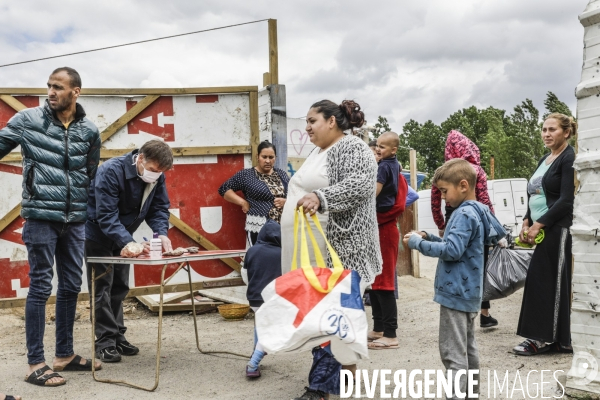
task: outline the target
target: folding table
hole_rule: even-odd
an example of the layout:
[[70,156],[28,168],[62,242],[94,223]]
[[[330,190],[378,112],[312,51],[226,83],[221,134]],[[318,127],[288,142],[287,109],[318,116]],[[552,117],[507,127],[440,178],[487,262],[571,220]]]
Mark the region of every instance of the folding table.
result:
[[[123,380],[119,380],[103,379],[96,377],[95,364],[96,355],[95,346],[95,301],[93,300],[94,306],[91,306],[92,314],[92,375],[95,381],[106,383],[114,383],[123,384],[135,388],[148,391],[153,391],[158,387],[160,370],[160,357],[162,326],[163,298],[165,285],[182,269],[186,270],[188,274],[188,278],[197,348],[201,353],[217,353],[232,354],[247,357],[240,354],[222,351],[202,351],[200,347],[197,326],[193,289],[191,275],[191,267],[189,263],[192,261],[199,261],[237,257],[245,256],[246,250],[218,250],[216,251],[202,251],[192,254],[186,253],[181,256],[177,256],[157,258],[151,258],[148,256],[140,256],[136,258],[110,257],[87,257],[87,263],[122,264],[136,264],[136,268],[147,266],[163,265],[161,276],[159,309],[158,332],[156,359],[155,384],[150,388],[143,387]],[[91,300],[95,298],[95,280],[101,277],[108,272],[108,271],[96,277],[94,268],[91,268]],[[179,265],[175,272],[165,281],[165,274],[168,264],[179,263]]]

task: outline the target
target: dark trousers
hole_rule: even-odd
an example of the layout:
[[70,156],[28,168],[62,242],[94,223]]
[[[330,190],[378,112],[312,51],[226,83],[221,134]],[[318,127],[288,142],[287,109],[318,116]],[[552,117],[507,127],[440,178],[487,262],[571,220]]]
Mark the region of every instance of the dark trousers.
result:
[[370,290],[370,296],[374,326],[373,330],[376,332],[383,332],[383,336],[389,338],[396,338],[396,331],[398,327],[397,322],[397,303],[394,295],[394,291],[390,290]]
[[56,270],[58,281],[55,312],[56,324],[56,346],[55,353],[56,357],[68,357],[74,354],[73,347],[73,329],[78,295],[81,289],[83,256],[85,232],[84,223],[65,223],[28,219],[23,228],[22,238],[27,248],[30,268],[29,276],[30,280],[29,289],[25,306],[26,340],[29,364],[38,364],[45,361],[43,341],[46,323],[45,318],[46,303],[52,291],[53,266],[56,258]]
[[340,395],[340,373],[342,366],[333,356],[330,349],[330,345],[323,347],[316,347],[312,349],[313,361],[309,374],[309,388],[313,390],[317,390],[336,395]]
[[[113,347],[117,344],[126,340],[124,335],[127,329],[124,324],[123,313],[123,302],[129,290],[129,275],[130,265],[121,264],[87,263],[88,287],[91,295],[91,269],[94,268],[96,277],[106,273],[105,275],[95,281],[95,304],[96,322],[95,326],[96,350],[100,350],[109,347]],[[121,250],[90,240],[85,240],[85,247],[86,257],[106,257],[119,256]]]

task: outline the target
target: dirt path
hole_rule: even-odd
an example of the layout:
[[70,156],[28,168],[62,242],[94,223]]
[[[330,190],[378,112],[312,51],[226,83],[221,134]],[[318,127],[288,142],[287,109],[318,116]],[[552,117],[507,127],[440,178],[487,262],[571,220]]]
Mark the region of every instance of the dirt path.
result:
[[[26,372],[26,355],[23,310],[0,310],[0,324],[3,332],[0,336],[0,391],[22,395],[26,399],[261,399],[290,399],[302,393],[311,363],[311,354],[266,356],[263,362],[263,376],[257,381],[247,381],[243,373],[246,361],[235,357],[203,355],[196,350],[192,317],[185,313],[166,315],[164,321],[160,385],[155,392],[149,393],[120,386],[94,382],[90,373],[64,373],[68,385],[55,388],[41,388],[25,383],[23,379]],[[433,303],[433,279],[436,259],[421,258],[422,278],[403,277],[399,280],[400,297],[398,301],[400,350],[371,351],[371,359],[358,364],[359,369],[405,369],[409,372],[414,369],[442,369],[437,346],[439,306]],[[487,370],[495,370],[503,377],[508,369],[511,389],[518,371],[524,387],[528,372],[535,370],[568,371],[573,356],[561,354],[544,354],[533,357],[514,356],[510,350],[522,340],[515,333],[522,297],[520,292],[507,299],[492,302],[492,315],[501,322],[497,328],[477,330],[482,376],[481,398],[488,398]],[[135,312],[127,314],[128,340],[142,349],[138,356],[126,358],[121,363],[108,365],[97,375],[108,378],[127,379],[150,387],[154,381],[154,362],[157,318],[140,306]],[[250,354],[252,349],[253,319],[236,322],[226,322],[217,313],[198,317],[201,344],[205,350],[225,350]],[[75,351],[89,357],[91,331],[87,315],[88,311],[83,303],[79,308],[82,317],[75,323]],[[519,383],[512,397],[497,392],[496,399],[542,398],[534,395],[540,381],[540,372],[531,372],[529,380],[530,396],[519,391]],[[46,326],[45,340],[47,357],[53,356],[55,327],[50,320]],[[551,390],[557,386],[551,374],[546,372],[544,396],[556,396]]]

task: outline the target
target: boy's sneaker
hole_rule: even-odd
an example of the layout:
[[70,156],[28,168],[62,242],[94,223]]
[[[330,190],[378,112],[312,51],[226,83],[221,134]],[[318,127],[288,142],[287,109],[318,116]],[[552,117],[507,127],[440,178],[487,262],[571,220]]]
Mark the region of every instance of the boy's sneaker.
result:
[[117,351],[115,347],[107,347],[96,352],[97,356],[102,362],[109,363],[113,363],[120,362],[121,360],[121,356]]
[[490,315],[486,316],[482,314],[480,314],[480,327],[485,328],[496,326],[498,325],[498,321]]
[[293,400],[328,400],[329,398],[328,394],[318,390],[313,390],[307,387],[305,387],[306,391],[301,397],[298,397]]
[[246,377],[251,378],[259,378],[261,375],[260,366],[259,366],[254,370],[250,369],[250,365],[246,365]]
[[119,354],[127,356],[131,356],[135,355],[139,353],[139,348],[133,345],[126,341],[121,342],[117,343],[116,348]]

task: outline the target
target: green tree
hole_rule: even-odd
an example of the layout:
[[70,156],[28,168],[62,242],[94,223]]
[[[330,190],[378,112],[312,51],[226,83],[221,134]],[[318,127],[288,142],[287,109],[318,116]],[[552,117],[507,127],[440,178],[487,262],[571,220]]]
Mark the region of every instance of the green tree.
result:
[[482,143],[489,129],[483,110],[479,110],[474,106],[460,110],[449,116],[441,125],[442,130],[447,133],[453,130],[459,131],[475,143]]
[[376,128],[373,132],[373,138],[376,139],[382,134],[384,133],[392,130],[390,126],[389,125],[387,118],[380,116],[378,116],[378,120],[374,127]]
[[545,107],[547,112],[544,114],[542,119],[545,120],[549,114],[556,112],[564,114],[568,116],[573,116],[571,111],[567,105],[563,102],[559,100],[557,96],[552,92],[549,91],[544,102]]
[[483,141],[478,146],[481,152],[481,163],[487,174],[489,179],[491,179],[491,158],[494,157],[494,179],[500,179],[508,177],[512,164],[509,152],[505,151],[509,146],[509,138],[505,131],[505,126],[504,111],[490,107],[482,112],[487,124],[488,130]]
[[414,149],[417,153],[417,166],[420,171],[427,174],[426,182],[429,182],[435,171],[444,161],[444,149],[446,137],[441,128],[430,120],[421,125],[416,120],[411,120],[404,125],[402,133],[400,136],[400,147],[397,153],[397,157],[405,169],[408,169],[409,161],[409,149]]
[[[538,161],[547,151],[541,139],[541,125],[540,112],[530,99],[525,99],[509,113],[504,110],[491,107],[480,109],[473,106],[459,110],[451,115],[438,126],[430,120],[422,124],[414,120],[408,121],[403,127],[400,137],[400,146],[397,153],[398,159],[406,169],[409,162],[409,149],[415,149],[418,154],[417,162],[419,171],[429,174],[425,182],[429,182],[436,168],[444,163],[444,150],[447,133],[452,130],[458,130],[475,143],[481,151],[481,164],[490,177],[490,159],[494,155],[494,179],[519,178],[529,178],[535,171]],[[544,103],[546,110],[544,117],[553,112],[560,112],[567,115],[572,115],[568,107],[552,92],[548,92]],[[388,121],[380,116],[380,122]]]

